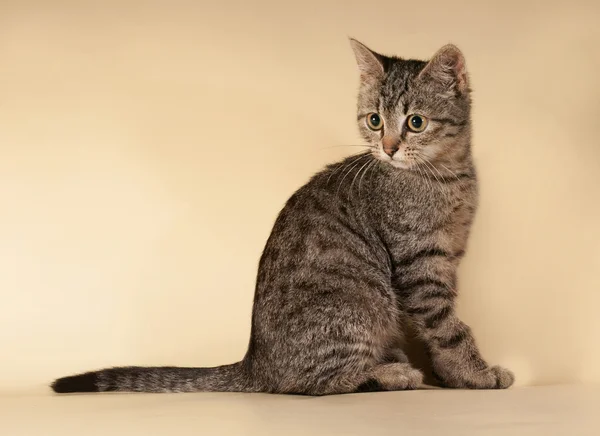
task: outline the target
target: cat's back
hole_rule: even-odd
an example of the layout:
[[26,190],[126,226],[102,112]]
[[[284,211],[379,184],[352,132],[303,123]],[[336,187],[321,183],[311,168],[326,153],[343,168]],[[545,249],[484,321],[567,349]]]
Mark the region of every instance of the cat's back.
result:
[[[328,166],[314,176],[291,196],[279,214],[260,260],[256,299],[275,292],[282,295],[300,289],[306,293],[320,282],[322,290],[325,277],[339,282],[341,276],[372,274],[389,274],[389,261],[386,250],[367,217],[367,183],[363,179],[362,191],[357,190],[361,174],[353,156]],[[363,164],[374,161],[366,155]],[[348,189],[353,184],[353,190]]]
[[[367,242],[363,239],[369,232],[368,224],[364,218],[366,203],[358,198],[358,185],[353,193],[349,192],[349,185],[353,182],[358,183],[357,169],[348,168],[348,159],[328,166],[314,176],[291,196],[278,216],[272,231],[270,241],[277,239],[279,244],[283,243],[284,247],[291,243],[309,243],[313,242],[322,249],[327,248],[323,244],[331,248],[342,241],[353,242],[358,242],[358,237],[362,235],[361,242]],[[367,199],[366,184],[363,180],[361,196]]]
[[[313,382],[316,375],[311,373],[334,363],[336,359],[326,357],[331,353],[345,353],[358,343],[368,351],[371,346],[389,341],[389,333],[397,321],[397,308],[391,284],[391,267],[387,251],[356,201],[348,197],[348,192],[335,184],[332,171],[344,171],[345,161],[325,168],[291,196],[277,218],[260,260],[254,303],[250,346],[245,360],[257,378],[276,391],[288,391]],[[305,351],[311,347],[322,350],[324,360],[317,365],[305,360],[313,357]],[[348,173],[347,179],[357,174]]]

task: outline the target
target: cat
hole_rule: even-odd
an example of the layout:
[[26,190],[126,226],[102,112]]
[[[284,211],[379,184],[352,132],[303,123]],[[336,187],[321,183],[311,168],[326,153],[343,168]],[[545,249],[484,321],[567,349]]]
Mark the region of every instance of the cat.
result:
[[147,392],[256,392],[318,396],[359,392],[418,389],[423,384],[423,373],[412,366],[402,349],[404,328],[409,324],[425,344],[434,375],[443,387],[483,389],[509,388],[515,380],[512,372],[501,367],[488,365],[479,352],[470,328],[458,318],[454,307],[457,293],[457,267],[464,253],[477,203],[477,179],[471,152],[471,93],[464,55],[455,45],[445,45],[428,62],[378,54],[357,40],[350,39],[360,74],[357,125],[366,145],[363,152],[326,167],[291,196],[277,218],[260,259],[254,298],[250,340],[242,362],[210,368],[146,367],[117,367],[61,378],[51,385],[57,393],[120,391]]

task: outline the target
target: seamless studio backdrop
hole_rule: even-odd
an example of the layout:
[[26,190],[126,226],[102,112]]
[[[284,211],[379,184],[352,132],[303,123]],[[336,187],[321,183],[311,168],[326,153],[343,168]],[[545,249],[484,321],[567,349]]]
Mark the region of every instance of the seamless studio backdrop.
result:
[[474,152],[481,180],[480,207],[460,277],[459,313],[473,328],[486,359],[515,370],[518,385],[600,381],[600,279],[600,99],[598,1],[430,1],[424,4],[402,1],[118,1],[0,1],[0,241],[0,390],[41,389],[55,377],[114,364],[215,366],[241,359],[247,346],[257,261],[275,218],[287,198],[325,164],[358,150],[338,145],[360,144],[354,117],[358,75],[347,37],[351,36],[384,53],[426,59],[447,42],[458,44],[466,56],[474,93]]

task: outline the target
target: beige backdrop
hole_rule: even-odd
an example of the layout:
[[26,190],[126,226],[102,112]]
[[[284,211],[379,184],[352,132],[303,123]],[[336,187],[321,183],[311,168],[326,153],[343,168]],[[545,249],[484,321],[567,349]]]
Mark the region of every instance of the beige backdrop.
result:
[[326,163],[357,150],[334,146],[358,143],[354,109],[358,78],[347,36],[354,36],[381,52],[426,58],[447,41],[457,43],[465,51],[475,92],[475,154],[481,177],[481,206],[461,276],[460,314],[472,325],[487,359],[514,368],[520,385],[600,379],[600,316],[600,145],[599,2],[519,1],[263,1],[46,1],[1,0],[0,5],[0,296],[0,391],[38,387],[60,375],[110,365],[213,365],[239,360],[245,352],[257,262],[274,219],[288,196]]

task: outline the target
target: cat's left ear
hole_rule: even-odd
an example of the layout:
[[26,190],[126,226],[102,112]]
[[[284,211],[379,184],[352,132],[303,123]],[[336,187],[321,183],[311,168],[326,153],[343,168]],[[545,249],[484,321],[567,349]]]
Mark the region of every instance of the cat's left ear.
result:
[[384,65],[383,57],[370,49],[365,45],[356,40],[351,38],[350,43],[354,52],[361,76],[361,80],[368,82],[382,78],[384,74]]
[[455,45],[449,44],[440,49],[431,59],[418,76],[434,80],[451,90],[460,94],[469,93],[469,82],[465,59],[461,51]]

